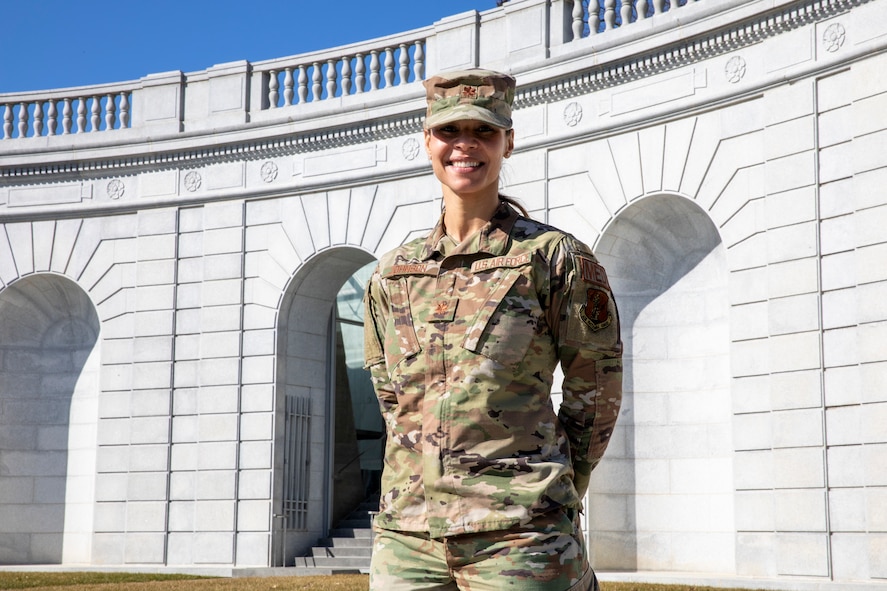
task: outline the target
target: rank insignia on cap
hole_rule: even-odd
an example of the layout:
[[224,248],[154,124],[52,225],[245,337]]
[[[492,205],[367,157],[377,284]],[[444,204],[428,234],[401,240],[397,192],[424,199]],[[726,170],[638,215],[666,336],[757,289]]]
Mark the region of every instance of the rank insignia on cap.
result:
[[461,94],[460,92],[462,98],[467,98],[472,99],[477,97],[478,93],[478,88],[474,86],[463,85],[461,89]]
[[591,288],[586,291],[586,300],[585,305],[580,308],[580,317],[592,330],[596,332],[607,328],[612,322],[612,315],[608,310],[609,296],[604,290]]

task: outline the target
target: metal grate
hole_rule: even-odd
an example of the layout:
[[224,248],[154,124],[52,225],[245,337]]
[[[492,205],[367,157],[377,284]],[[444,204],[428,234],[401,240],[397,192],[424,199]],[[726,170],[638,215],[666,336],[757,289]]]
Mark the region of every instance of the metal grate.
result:
[[283,510],[286,529],[290,531],[307,531],[309,485],[310,441],[309,441],[311,417],[310,398],[286,396],[285,434]]

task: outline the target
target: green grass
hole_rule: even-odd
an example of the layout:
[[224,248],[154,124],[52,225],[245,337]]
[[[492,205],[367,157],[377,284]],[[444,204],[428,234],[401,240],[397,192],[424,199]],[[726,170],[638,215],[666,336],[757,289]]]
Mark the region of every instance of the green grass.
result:
[[[217,578],[170,574],[111,573],[91,572],[0,572],[0,590],[28,589],[32,591],[278,591],[368,591],[368,577],[364,575],[308,576],[229,578]],[[636,583],[601,583],[601,591],[726,591],[730,590],[684,585],[671,585]],[[75,589],[66,590],[62,588],[76,586]]]

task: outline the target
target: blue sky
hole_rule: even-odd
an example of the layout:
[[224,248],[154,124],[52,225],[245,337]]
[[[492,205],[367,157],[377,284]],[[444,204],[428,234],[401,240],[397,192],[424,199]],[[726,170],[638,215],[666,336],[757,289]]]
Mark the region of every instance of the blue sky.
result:
[[0,36],[0,93],[39,90],[134,80],[149,74],[173,70],[198,71],[222,63],[240,60],[259,61],[339,46],[426,26],[444,17],[471,10],[483,11],[496,7],[496,0],[450,0],[444,4],[431,0],[151,0],[115,2],[91,0],[0,0],[3,15]]

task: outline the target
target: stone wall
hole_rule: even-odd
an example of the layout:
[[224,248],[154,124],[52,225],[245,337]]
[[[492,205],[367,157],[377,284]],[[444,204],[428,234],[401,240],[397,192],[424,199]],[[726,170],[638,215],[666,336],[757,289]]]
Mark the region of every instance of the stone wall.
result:
[[[536,217],[572,232],[592,246],[609,271],[620,308],[626,351],[626,397],[613,443],[592,480],[586,515],[592,561],[605,579],[712,582],[767,588],[836,588],[887,580],[887,348],[886,194],[887,108],[886,1],[703,1],[588,37],[568,38],[573,12],[568,3],[515,0],[483,14],[465,13],[401,37],[409,48],[421,37],[427,67],[480,64],[509,69],[517,75],[516,150],[502,171],[503,192],[519,198]],[[336,292],[351,274],[383,252],[432,227],[440,210],[439,190],[421,153],[422,90],[412,69],[401,84],[309,104],[285,104],[288,87],[298,96],[297,60],[149,77],[139,83],[156,91],[166,84],[185,112],[170,112],[174,125],[147,125],[133,89],[133,124],[107,133],[10,138],[0,146],[0,562],[178,569],[263,567],[310,546],[322,534],[330,487],[330,317]],[[308,526],[285,535],[280,528],[284,397],[311,401]],[[271,69],[282,84],[273,109],[269,107]],[[300,60],[323,63],[344,51],[332,51]],[[365,44],[401,47],[401,38]]]

